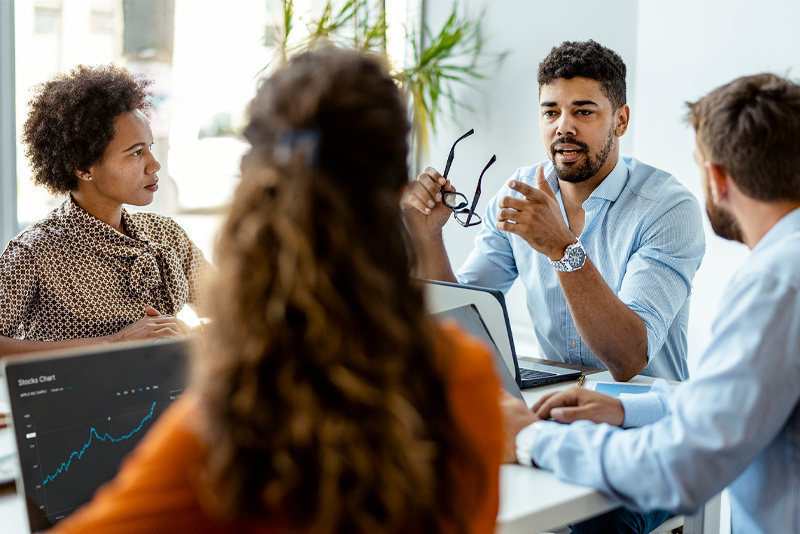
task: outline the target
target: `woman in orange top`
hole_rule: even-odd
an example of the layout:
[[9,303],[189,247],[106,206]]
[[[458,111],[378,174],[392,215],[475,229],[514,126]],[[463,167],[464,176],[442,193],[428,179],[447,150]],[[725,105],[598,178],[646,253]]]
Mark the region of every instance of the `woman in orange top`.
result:
[[327,48],[299,56],[263,84],[250,107],[245,135],[253,149],[242,160],[243,179],[220,237],[211,339],[196,367],[193,387],[165,413],[123,466],[117,478],[100,490],[92,502],[56,526],[55,532],[152,532],[493,533],[498,503],[498,474],[502,453],[502,425],[498,405],[499,391],[487,350],[451,325],[434,325],[425,312],[421,291],[408,276],[412,264],[398,202],[407,181],[408,123],[405,106],[397,88],[378,61],[356,53]]

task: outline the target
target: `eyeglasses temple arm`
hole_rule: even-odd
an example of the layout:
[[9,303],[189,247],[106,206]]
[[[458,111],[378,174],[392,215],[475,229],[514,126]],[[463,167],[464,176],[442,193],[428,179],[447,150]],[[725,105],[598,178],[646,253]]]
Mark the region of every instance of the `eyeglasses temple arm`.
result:
[[[457,139],[452,146],[447,160],[443,175],[446,180],[454,157],[454,151],[457,144],[462,140],[470,135],[474,134],[474,129],[470,129],[470,130]],[[444,186],[442,186],[442,193],[444,190]]]
[[466,220],[466,224],[469,224],[471,218],[475,210],[478,201],[481,194],[481,187],[482,179],[485,173],[492,164],[496,162],[496,155],[493,155],[490,160],[484,168],[479,177],[475,193],[471,207]]

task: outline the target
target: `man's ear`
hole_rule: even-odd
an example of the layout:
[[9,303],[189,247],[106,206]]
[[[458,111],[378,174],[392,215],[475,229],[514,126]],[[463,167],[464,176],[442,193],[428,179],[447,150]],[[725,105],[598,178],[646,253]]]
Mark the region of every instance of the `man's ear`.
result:
[[718,205],[728,197],[731,179],[729,173],[721,166],[709,162],[705,162],[706,171],[707,171],[709,179],[709,185],[713,202]]
[[625,134],[629,123],[630,113],[630,107],[626,104],[621,106],[616,110],[615,125],[615,132],[614,132],[617,137],[620,137]]

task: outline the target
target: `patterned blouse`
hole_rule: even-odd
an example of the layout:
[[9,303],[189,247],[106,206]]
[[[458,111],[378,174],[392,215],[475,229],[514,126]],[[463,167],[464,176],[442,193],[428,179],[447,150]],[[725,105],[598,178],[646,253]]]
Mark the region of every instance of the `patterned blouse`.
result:
[[22,339],[53,341],[110,335],[143,317],[145,305],[151,305],[163,314],[175,315],[187,302],[201,317],[204,312],[202,279],[211,266],[182,228],[170,218],[152,213],[129,213],[122,208],[122,221],[131,237],[125,236],[79,207],[71,196],[42,220],[31,225],[10,242],[0,258],[0,335]]

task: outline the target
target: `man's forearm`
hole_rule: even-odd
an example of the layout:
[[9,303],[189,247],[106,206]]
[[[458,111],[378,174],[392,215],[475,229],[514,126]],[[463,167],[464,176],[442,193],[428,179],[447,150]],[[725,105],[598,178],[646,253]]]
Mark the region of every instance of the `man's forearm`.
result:
[[417,255],[417,265],[415,275],[420,278],[444,281],[456,283],[457,281],[448,257],[441,233],[426,239],[414,239],[415,251]]
[[643,319],[618,298],[608,286],[594,265],[587,259],[583,267],[575,272],[559,272],[558,277],[574,322],[581,339],[592,352],[608,369],[616,381],[626,381],[640,373],[647,366],[647,329]]

